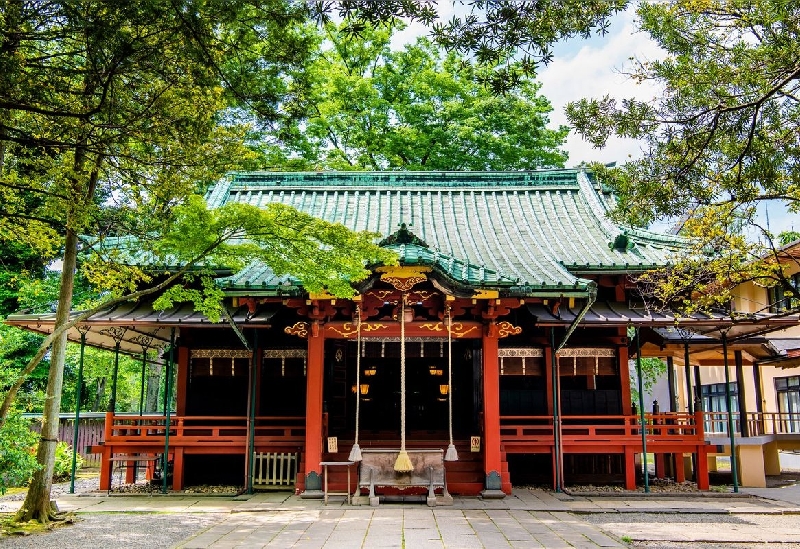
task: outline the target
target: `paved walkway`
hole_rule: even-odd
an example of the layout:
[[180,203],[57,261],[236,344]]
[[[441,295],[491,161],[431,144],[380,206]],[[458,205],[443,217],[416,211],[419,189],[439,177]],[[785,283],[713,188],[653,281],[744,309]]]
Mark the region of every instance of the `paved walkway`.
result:
[[[208,517],[197,524],[183,540],[172,546],[189,549],[210,548],[215,549],[269,547],[321,548],[325,549],[403,547],[416,549],[439,548],[556,547],[626,547],[622,539],[668,543],[704,542],[710,545],[771,543],[800,544],[797,525],[800,512],[800,485],[786,488],[768,489],[755,495],[683,494],[667,497],[656,494],[629,494],[610,496],[573,496],[536,490],[515,489],[513,495],[499,501],[456,497],[453,506],[428,507],[418,503],[386,503],[376,507],[347,505],[341,497],[324,505],[321,500],[305,500],[287,493],[271,492],[236,498],[201,496],[61,496],[57,502],[62,511],[73,511],[88,518],[105,517],[104,521],[114,521],[114,514],[140,513],[143,532],[153,516],[169,513],[177,517]],[[13,511],[20,502],[1,502],[0,511]]]
[[342,508],[318,510],[256,513],[252,512],[236,513],[217,525],[177,546],[185,549],[249,547],[265,547],[309,549],[395,548],[406,547],[416,549],[525,547],[625,547],[620,542],[604,533],[601,529],[566,513],[529,512],[520,510],[464,510],[441,508],[382,506],[378,508]]

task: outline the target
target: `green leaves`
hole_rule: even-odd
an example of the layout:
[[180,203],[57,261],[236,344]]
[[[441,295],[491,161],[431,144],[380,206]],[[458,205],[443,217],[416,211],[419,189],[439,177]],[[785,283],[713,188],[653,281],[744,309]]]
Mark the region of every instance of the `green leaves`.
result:
[[[800,70],[796,61],[800,52],[798,30],[799,16],[786,2],[766,0],[741,4],[718,0],[700,2],[642,3],[639,10],[642,26],[667,52],[666,59],[633,65],[635,79],[654,81],[665,90],[658,101],[647,106],[635,100],[619,105],[610,100],[584,100],[569,106],[567,115],[578,131],[598,147],[612,134],[646,139],[650,155],[624,168],[624,177],[632,182],[621,190],[634,220],[649,220],[731,200],[744,205],[764,200],[787,199],[793,212],[800,202],[797,185],[800,175],[797,164],[800,129],[800,106],[796,99]],[[655,181],[673,200],[653,199],[648,181]]]
[[[670,277],[663,279],[665,297],[682,287],[687,305],[698,306],[697,296],[707,291],[716,304],[727,302],[732,284],[750,280],[781,282],[780,269],[763,265],[776,259],[773,236],[756,216],[759,202],[777,202],[785,205],[788,214],[800,212],[800,65],[800,15],[794,5],[781,0],[760,0],[741,2],[725,0],[681,0],[673,2],[640,2],[641,28],[665,49],[665,59],[633,62],[633,79],[655,83],[663,93],[652,103],[629,100],[618,103],[609,98],[584,100],[568,105],[567,116],[578,132],[596,146],[602,146],[611,135],[643,139],[647,155],[617,168],[598,172],[599,178],[617,193],[619,200],[615,215],[618,220],[641,226],[669,218],[680,220],[686,233],[699,241],[672,271],[675,276],[685,277],[683,281]],[[713,258],[702,258],[702,249],[716,249]]]
[[391,34],[387,28],[364,28],[357,39],[348,36],[340,29],[330,26],[327,35],[333,46],[323,52],[312,68],[313,85],[309,99],[314,109],[302,132],[285,144],[289,158],[302,155],[307,161],[306,169],[321,168],[351,170],[483,170],[528,169],[563,166],[567,154],[560,149],[566,138],[567,128],[547,129],[550,102],[537,94],[540,86],[528,78],[519,79],[513,88],[498,96],[482,83],[491,77],[492,68],[477,68],[456,52],[446,53],[423,38],[401,51],[389,51]]
[[23,418],[18,411],[12,411],[9,415],[7,421],[0,426],[0,495],[4,494],[8,487],[23,485],[28,482],[34,471],[39,467],[36,461],[34,447],[38,437],[36,433],[29,428],[29,420]]

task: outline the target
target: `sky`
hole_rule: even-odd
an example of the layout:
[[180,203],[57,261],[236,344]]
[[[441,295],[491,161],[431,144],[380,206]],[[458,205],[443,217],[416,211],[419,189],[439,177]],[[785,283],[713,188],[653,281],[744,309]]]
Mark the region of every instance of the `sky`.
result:
[[[563,109],[570,102],[585,98],[598,98],[608,95],[618,99],[634,97],[641,100],[650,100],[658,95],[658,88],[650,83],[638,84],[623,73],[632,66],[631,58],[650,60],[662,58],[664,53],[646,33],[637,31],[635,9],[629,8],[626,12],[613,16],[608,33],[602,36],[593,35],[590,39],[576,38],[554,45],[554,61],[538,69],[537,80],[543,85],[539,93],[549,99],[553,107],[550,117],[551,128],[568,123]],[[572,131],[568,136],[565,148],[569,154],[568,167],[576,166],[583,162],[620,163],[643,156],[641,143],[635,140],[611,137],[603,149],[597,149]],[[773,233],[789,230],[800,230],[800,216],[788,214],[785,204],[774,203],[769,206],[769,226]],[[427,28],[413,24],[393,38],[393,46],[397,47],[427,33]],[[455,10],[450,1],[440,1],[439,6],[440,18],[447,21]],[[766,223],[765,205],[759,207],[761,223]],[[457,9],[464,12],[465,6]]]

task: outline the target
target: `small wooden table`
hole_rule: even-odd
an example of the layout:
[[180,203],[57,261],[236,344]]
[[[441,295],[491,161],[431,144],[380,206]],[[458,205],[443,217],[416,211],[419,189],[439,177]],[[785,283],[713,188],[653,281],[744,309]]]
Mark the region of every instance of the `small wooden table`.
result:
[[[345,496],[348,504],[351,504],[350,481],[350,467],[356,462],[350,461],[328,461],[326,462],[320,462],[320,464],[324,469],[323,473],[324,475],[324,503],[327,504],[329,495],[336,496]],[[347,484],[345,492],[329,492],[328,487],[328,466],[332,467],[341,466],[345,466],[347,471]]]
[[[131,463],[134,469],[137,463],[154,463],[161,459],[161,456],[147,455],[118,455],[109,458],[109,465],[112,469],[109,481],[109,487],[108,492],[110,492],[113,486],[113,474],[116,469],[120,472],[120,484],[122,481],[121,477],[123,469],[124,471]],[[134,477],[134,484],[136,480]]]

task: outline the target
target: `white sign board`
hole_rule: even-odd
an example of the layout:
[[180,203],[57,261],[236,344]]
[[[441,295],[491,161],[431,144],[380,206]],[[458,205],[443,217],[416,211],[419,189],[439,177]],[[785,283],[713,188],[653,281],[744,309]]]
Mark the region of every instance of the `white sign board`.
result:
[[480,452],[481,441],[481,437],[479,436],[471,436],[470,438],[470,442],[471,452]]

